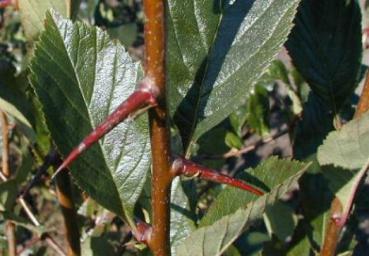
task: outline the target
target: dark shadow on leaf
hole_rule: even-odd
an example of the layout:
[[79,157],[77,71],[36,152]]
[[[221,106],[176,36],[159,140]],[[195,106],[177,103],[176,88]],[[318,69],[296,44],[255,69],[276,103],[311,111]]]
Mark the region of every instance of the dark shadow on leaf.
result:
[[193,220],[194,218],[195,220],[194,215],[191,211],[180,206],[176,204],[171,203],[170,206],[171,209],[177,212],[178,212],[184,216],[188,218]]

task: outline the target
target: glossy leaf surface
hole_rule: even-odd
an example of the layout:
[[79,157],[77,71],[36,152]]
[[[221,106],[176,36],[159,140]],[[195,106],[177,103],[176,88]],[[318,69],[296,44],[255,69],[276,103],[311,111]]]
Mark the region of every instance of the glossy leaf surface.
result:
[[[124,100],[134,91],[141,72],[138,63],[134,63],[122,46],[110,40],[107,34],[96,28],[79,23],[73,24],[57,15],[48,13],[46,21],[46,28],[37,45],[31,65],[32,74],[31,81],[42,104],[51,135],[62,155],[66,155],[90,132],[99,124]],[[115,128],[89,150],[71,166],[72,173],[78,184],[98,202],[105,207],[121,216],[125,216],[130,220],[134,205],[140,194],[145,181],[150,162],[150,151],[146,116],[142,116],[135,120],[129,119]]]
[[293,26],[292,22],[299,0],[228,1],[221,6],[220,1],[188,1],[168,0],[168,22],[169,26],[168,45],[168,77],[169,107],[171,114],[180,130],[185,147],[192,141],[196,141],[201,135],[219,123],[244,103],[253,85],[267,68],[285,41],[290,30]]

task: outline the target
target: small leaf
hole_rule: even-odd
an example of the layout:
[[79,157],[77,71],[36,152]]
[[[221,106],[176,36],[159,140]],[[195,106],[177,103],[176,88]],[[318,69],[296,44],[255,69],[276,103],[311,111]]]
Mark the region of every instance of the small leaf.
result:
[[269,131],[269,113],[270,111],[268,90],[262,84],[257,84],[254,89],[248,100],[247,106],[248,108],[248,114],[247,123],[249,127],[255,130],[260,136],[264,136],[268,135]]
[[70,17],[69,13],[68,6],[70,6],[72,0],[18,0],[19,10],[20,10],[21,20],[26,36],[30,40],[36,40],[39,35],[44,27],[44,23],[45,15],[46,11],[52,8],[60,13],[65,17]]
[[226,216],[217,221],[210,226],[202,227],[191,234],[182,244],[178,246],[176,251],[178,256],[186,255],[217,256],[221,255],[255,220],[260,219],[267,206],[273,205],[280,198],[296,186],[297,182],[304,172],[306,170],[303,170],[283,181],[285,182],[276,186],[267,194],[250,203],[244,208],[239,209],[234,213]]
[[331,132],[324,141],[323,145],[318,148],[318,160],[321,165],[332,165],[352,170],[356,170],[362,167],[365,163],[369,156],[369,115],[368,113],[357,119],[351,121],[344,125],[340,130]]
[[168,0],[168,21],[169,25],[168,46],[168,76],[169,109],[181,133],[185,148],[207,131],[222,121],[240,106],[245,103],[253,85],[261,76],[271,63],[285,41],[290,30],[294,26],[292,22],[299,0],[234,1],[225,3],[221,7],[221,1],[197,1]]
[[[67,20],[62,19],[59,15],[48,13],[46,20],[46,28],[36,46],[35,55],[31,63],[31,81],[41,102],[52,137],[61,153],[66,155],[90,132],[99,124],[124,100],[135,90],[135,86],[141,75],[139,64],[132,61],[128,54],[120,44],[110,41],[107,34],[98,29],[78,22],[74,24]],[[91,195],[97,202],[120,216],[126,217],[133,226],[132,215],[133,209],[145,183],[150,164],[150,152],[147,119],[145,115],[134,120],[129,119],[116,127],[71,166],[73,176],[82,189]]]
[[361,64],[362,49],[361,28],[361,11],[357,0],[329,0],[319,1],[303,0],[299,8],[295,21],[296,25],[292,31],[286,45],[294,63],[313,91],[326,105],[330,109],[336,113],[344,103],[352,94],[358,83]]
[[225,141],[226,145],[231,148],[241,149],[243,146],[243,142],[241,138],[237,135],[232,132],[227,132],[226,134]]
[[[269,190],[276,186],[306,167],[306,163],[295,161],[291,161],[280,159],[276,157],[270,157],[254,169],[247,170],[238,177],[265,190]],[[233,213],[241,207],[245,207],[250,202],[257,199],[258,197],[246,191],[242,191],[236,188],[231,187],[227,187],[220,193],[214,202],[210,207],[206,215],[201,219],[200,226],[205,226],[210,225],[224,216]]]
[[5,211],[9,211],[11,212],[17,197],[17,188],[18,190],[17,184],[18,186],[16,179],[13,179],[0,183],[0,212]]

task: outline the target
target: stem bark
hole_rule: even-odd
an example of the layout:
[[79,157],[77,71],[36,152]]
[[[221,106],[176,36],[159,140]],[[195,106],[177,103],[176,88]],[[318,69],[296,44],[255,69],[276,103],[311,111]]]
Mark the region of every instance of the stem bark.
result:
[[[1,117],[2,137],[2,171],[3,175],[7,178],[10,178],[11,172],[10,174],[9,161],[9,125],[7,116],[5,112],[1,111],[0,112]],[[7,220],[5,224],[5,232],[8,243],[8,255],[11,256],[15,256],[17,255],[16,251],[17,241],[16,243],[15,228],[15,224],[13,223],[9,220]]]
[[152,183],[152,233],[149,245],[155,256],[163,256],[170,255],[170,240],[169,236],[170,226],[170,192],[173,176],[170,171],[171,166],[170,133],[168,122],[168,115],[166,106],[165,47],[166,36],[165,33],[165,0],[144,0],[144,11],[146,20],[144,32],[145,42],[145,69],[146,77],[152,80],[153,84],[158,88],[157,106],[153,108],[149,111],[152,158]]
[[64,220],[65,229],[66,233],[65,235],[67,240],[67,256],[74,256],[81,255],[80,238],[79,228],[78,224],[76,211],[74,205],[71,189],[71,186],[69,174],[66,172],[61,172],[56,178],[56,183],[57,195],[58,199],[61,209]]

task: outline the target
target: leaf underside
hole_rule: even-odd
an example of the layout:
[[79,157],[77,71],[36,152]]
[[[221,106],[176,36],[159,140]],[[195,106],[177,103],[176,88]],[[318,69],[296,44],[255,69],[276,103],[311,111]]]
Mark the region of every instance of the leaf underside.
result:
[[351,170],[358,170],[365,164],[369,156],[369,114],[364,114],[363,116],[357,119],[353,120],[346,124],[339,130],[331,132],[325,140],[322,146],[319,147],[318,152],[318,160],[321,165],[333,165],[337,167],[345,168]]
[[[116,42],[111,41],[106,33],[97,28],[88,26],[78,22],[74,24],[54,13],[48,13],[45,22],[46,30],[40,35],[40,40],[37,44],[31,66],[31,82],[42,104],[49,129],[57,147],[64,156],[70,152],[78,143],[110,114],[124,100],[135,90],[135,86],[142,73],[138,63],[133,62],[123,47]],[[88,193],[103,206],[121,216],[125,216],[131,221],[133,209],[145,182],[150,162],[150,152],[147,119],[146,114],[135,120],[127,120],[115,128],[89,150],[71,166],[72,173],[80,187]]]
[[169,109],[175,123],[180,130],[185,149],[192,141],[196,141],[201,135],[219,123],[246,101],[253,85],[267,68],[284,43],[293,24],[292,22],[299,0],[293,0],[235,1],[221,5],[221,1],[188,1],[168,0],[168,77]]

